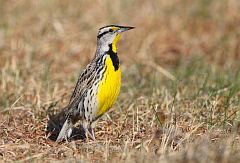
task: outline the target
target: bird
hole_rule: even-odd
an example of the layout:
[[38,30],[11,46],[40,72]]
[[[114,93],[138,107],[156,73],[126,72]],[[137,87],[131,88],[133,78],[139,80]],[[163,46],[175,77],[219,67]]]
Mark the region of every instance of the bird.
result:
[[117,49],[116,45],[120,38],[122,33],[129,30],[135,28],[130,26],[111,25],[107,25],[100,28],[97,35],[97,43],[95,55],[91,61],[82,72],[79,76],[75,87],[71,97],[68,104],[58,114],[51,116],[47,124],[47,133],[52,133],[55,129],[55,138],[57,133],[58,135],[56,141],[68,140],[71,136],[74,130],[74,124],[80,123],[84,131],[85,136],[90,136],[91,140],[96,140],[95,136],[94,129],[99,118],[103,116],[114,104],[120,92],[121,82],[121,70],[120,61],[117,53]]

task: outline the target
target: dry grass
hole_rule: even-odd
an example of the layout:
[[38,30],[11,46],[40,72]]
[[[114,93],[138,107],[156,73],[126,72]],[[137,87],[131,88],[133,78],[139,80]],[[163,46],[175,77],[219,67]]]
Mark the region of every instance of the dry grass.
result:
[[[240,68],[239,64],[240,54],[240,4],[238,0],[203,0],[193,1],[189,0],[129,1],[68,1],[46,0],[38,1],[12,0],[8,1],[0,0],[0,93],[0,159],[4,161],[42,162],[43,160],[47,162],[55,160],[75,161],[146,162],[235,162],[239,160],[240,108]],[[67,103],[79,73],[94,55],[96,35],[98,28],[107,24],[116,24],[137,26],[135,30],[124,35],[118,47],[123,71],[123,80],[121,93],[116,104],[112,110],[99,121],[96,130],[97,141],[76,141],[58,144],[46,139],[45,132],[45,127],[47,120],[47,109],[52,108],[59,109]]]

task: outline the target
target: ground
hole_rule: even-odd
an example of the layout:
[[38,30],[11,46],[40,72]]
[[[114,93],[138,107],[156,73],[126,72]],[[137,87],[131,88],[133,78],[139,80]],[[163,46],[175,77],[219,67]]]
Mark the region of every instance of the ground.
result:
[[[112,1],[108,0],[98,1],[64,1],[51,0],[33,1],[0,0],[0,115],[0,160],[4,161],[37,162],[63,161],[106,162],[210,162],[237,162],[240,157],[240,144],[239,140],[240,128],[240,61],[240,4],[238,0],[200,0],[196,1],[186,0],[162,0],[152,1],[134,0]],[[96,141],[88,140],[57,143],[47,139],[45,132],[49,109],[59,110],[67,104],[79,74],[94,55],[98,28],[108,24],[114,24],[135,26],[135,29],[125,33],[118,45],[118,52],[121,62],[123,75],[121,93],[114,107],[105,115],[101,118],[96,128]]]

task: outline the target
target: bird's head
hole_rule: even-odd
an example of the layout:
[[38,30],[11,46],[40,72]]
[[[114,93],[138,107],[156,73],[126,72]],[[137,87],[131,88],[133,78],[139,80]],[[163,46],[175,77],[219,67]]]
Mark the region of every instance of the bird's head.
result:
[[[102,46],[100,47],[107,51],[110,44],[111,45],[116,46],[117,41],[120,39],[121,33],[134,28],[134,27],[125,26],[113,25],[108,25],[99,29],[99,31],[97,37],[97,42],[98,46]],[[115,50],[114,48],[113,46],[113,50]]]

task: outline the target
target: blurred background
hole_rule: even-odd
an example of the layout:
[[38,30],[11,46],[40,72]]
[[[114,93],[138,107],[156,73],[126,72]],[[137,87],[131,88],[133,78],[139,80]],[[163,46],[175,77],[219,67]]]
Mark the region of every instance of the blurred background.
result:
[[70,1],[65,0],[59,1],[55,0],[27,1],[23,0],[19,1],[15,0],[0,0],[0,63],[2,83],[2,88],[6,86],[10,88],[0,91],[4,94],[8,94],[9,90],[18,87],[17,92],[20,94],[23,83],[27,83],[32,85],[40,79],[49,77],[55,82],[62,82],[70,79],[75,80],[79,71],[94,57],[96,42],[96,36],[99,28],[105,25],[112,24],[135,26],[135,30],[125,33],[118,45],[118,51],[123,68],[129,66],[136,64],[144,64],[143,73],[148,73],[152,70],[146,62],[152,63],[153,62],[167,68],[177,66],[182,62],[186,62],[190,58],[197,57],[204,58],[205,65],[214,64],[222,67],[227,66],[235,66],[239,63],[240,53],[240,2],[237,0],[174,0],[170,1],[164,0],[147,1],[141,0],[133,0],[111,1],[107,0],[89,1],[80,1],[76,0]]
[[[118,50],[123,72],[122,90],[114,111],[109,113],[116,123],[123,123],[132,129],[123,128],[120,132],[134,142],[137,138],[141,141],[151,134],[152,120],[155,116],[150,108],[154,107],[157,111],[163,110],[170,120],[183,128],[184,134],[188,134],[188,126],[195,126],[192,124],[204,124],[200,133],[204,133],[210,126],[227,127],[231,127],[240,122],[239,107],[240,99],[240,0],[154,0],[150,1],[142,0],[124,0],[118,1],[106,0],[90,1],[76,0],[0,0],[0,113],[0,133],[5,134],[0,142],[17,142],[18,138],[25,137],[24,141],[31,142],[35,148],[35,143],[45,142],[44,131],[47,118],[47,110],[52,107],[59,109],[67,103],[79,74],[95,55],[97,31],[100,27],[111,24],[135,26],[134,30],[124,33],[118,44]],[[98,131],[109,131],[115,140],[114,124],[105,117],[105,121],[101,121],[97,132],[98,139],[105,139],[104,134]],[[42,146],[32,153],[38,153],[39,149],[45,152],[46,146]],[[128,115],[128,121],[118,120]],[[135,122],[136,116],[144,116]],[[11,152],[5,155],[11,159]],[[109,130],[106,124],[112,125]],[[133,131],[135,125],[137,132]]]

